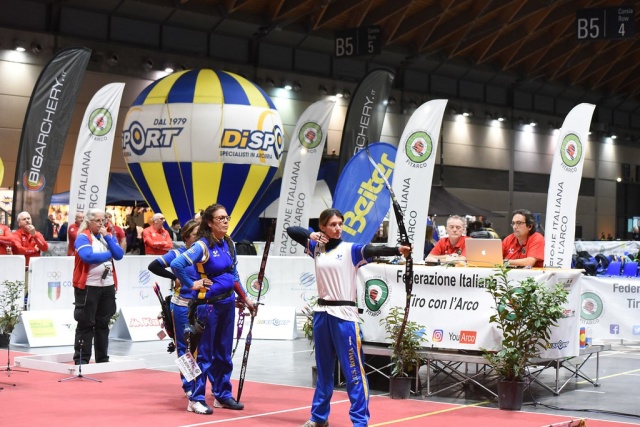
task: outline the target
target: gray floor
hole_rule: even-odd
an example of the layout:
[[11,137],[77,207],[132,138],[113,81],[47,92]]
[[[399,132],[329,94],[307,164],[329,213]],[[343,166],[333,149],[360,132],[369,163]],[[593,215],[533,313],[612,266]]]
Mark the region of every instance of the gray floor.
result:
[[[600,387],[595,387],[581,379],[571,379],[558,396],[535,384],[525,393],[524,411],[548,413],[574,417],[584,417],[640,424],[640,401],[638,394],[640,383],[640,342],[611,342],[612,350],[600,354]],[[311,348],[299,329],[298,334],[299,338],[293,341],[253,340],[245,380],[286,385],[311,386],[311,367],[314,363],[314,357],[311,353]],[[169,354],[166,350],[166,341],[132,343],[112,340],[110,344],[110,354],[144,358],[147,368],[176,372],[175,353]],[[485,402],[487,406],[497,407],[495,400],[490,394],[473,384],[454,387],[446,392],[429,397],[419,394],[411,398],[458,404]],[[13,349],[37,354],[64,353],[72,351],[70,347],[25,348],[12,346]],[[244,345],[242,340],[234,358],[235,367],[233,377],[238,378]],[[555,383],[555,371],[550,369],[543,372],[539,378],[542,382],[551,386]],[[595,377],[596,363],[595,356],[584,365],[583,370],[591,379]],[[571,377],[567,370],[559,370],[561,383]],[[494,382],[488,381],[488,387],[495,391]],[[580,357],[571,361],[574,365],[580,362]],[[373,393],[383,393],[387,390],[373,390]],[[299,327],[303,319],[299,318]]]

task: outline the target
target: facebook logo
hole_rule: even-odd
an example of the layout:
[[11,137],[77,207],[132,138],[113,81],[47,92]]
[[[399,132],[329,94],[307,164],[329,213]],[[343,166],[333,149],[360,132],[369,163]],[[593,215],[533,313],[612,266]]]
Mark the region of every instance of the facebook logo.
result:
[[620,329],[618,324],[611,324],[610,327],[610,334],[615,335],[616,335],[620,333]]

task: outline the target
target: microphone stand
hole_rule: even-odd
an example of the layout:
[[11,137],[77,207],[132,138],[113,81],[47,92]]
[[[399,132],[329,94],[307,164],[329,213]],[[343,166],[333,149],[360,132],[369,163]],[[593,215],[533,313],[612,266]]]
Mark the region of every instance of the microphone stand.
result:
[[78,340],[79,348],[79,357],[78,374],[77,376],[73,376],[59,380],[59,382],[63,382],[76,379],[86,379],[92,381],[101,383],[103,381],[82,375],[82,350],[84,342],[83,338]]
[[[3,369],[7,374],[8,378],[9,376],[10,378],[11,372],[21,372],[26,373],[30,372],[28,370],[14,369],[10,366],[10,340],[11,336],[9,333],[9,340],[7,344],[7,365],[5,369]],[[16,386],[16,384],[14,383],[0,382],[0,384],[10,385],[12,386]]]

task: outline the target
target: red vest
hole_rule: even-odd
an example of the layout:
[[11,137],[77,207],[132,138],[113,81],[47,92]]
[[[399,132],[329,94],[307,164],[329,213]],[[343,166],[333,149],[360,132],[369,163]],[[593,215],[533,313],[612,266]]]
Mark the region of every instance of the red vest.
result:
[[[90,269],[90,265],[82,260],[79,255],[77,250],[75,253],[75,263],[73,275],[73,287],[80,289],[85,289],[86,285],[86,280]],[[115,265],[112,258],[111,262],[113,269],[113,278],[116,291],[118,286]],[[91,245],[94,237],[89,229],[85,229],[81,234],[84,234],[88,236]]]

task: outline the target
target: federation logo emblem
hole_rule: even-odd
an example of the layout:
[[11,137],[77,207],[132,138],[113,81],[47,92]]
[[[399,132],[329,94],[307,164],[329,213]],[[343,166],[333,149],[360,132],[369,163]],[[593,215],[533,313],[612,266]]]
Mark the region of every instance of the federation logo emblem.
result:
[[604,308],[602,299],[596,294],[592,292],[584,292],[581,296],[581,318],[584,320],[594,320],[601,316],[603,312]]
[[579,138],[577,135],[570,133],[564,137],[561,145],[560,152],[563,163],[568,167],[575,167],[579,163],[582,156],[583,148]]
[[320,145],[323,138],[323,134],[320,126],[313,122],[309,122],[302,125],[298,135],[299,143],[305,148],[309,150],[314,149]]
[[405,151],[408,158],[415,163],[423,163],[431,156],[433,149],[433,145],[431,137],[425,132],[421,131],[412,134],[407,140],[405,147]]
[[381,278],[373,278],[366,281],[365,286],[365,293],[364,297],[365,305],[370,312],[379,312],[389,298],[389,288],[387,283]]
[[112,128],[113,124],[113,119],[111,114],[108,109],[102,108],[98,108],[92,112],[89,118],[88,127],[91,133],[95,136],[101,137],[109,133]]
[[[254,273],[248,277],[245,283],[245,287],[247,291],[252,297],[257,298],[260,291],[260,286],[258,280],[258,273]],[[267,294],[269,290],[269,282],[265,275],[262,282],[262,288],[261,297]]]

